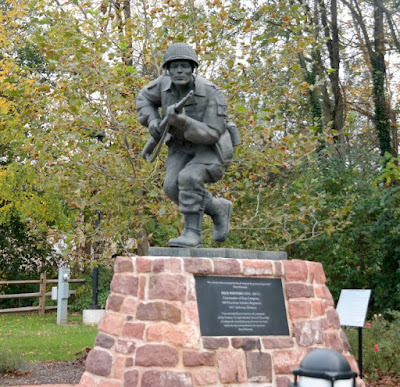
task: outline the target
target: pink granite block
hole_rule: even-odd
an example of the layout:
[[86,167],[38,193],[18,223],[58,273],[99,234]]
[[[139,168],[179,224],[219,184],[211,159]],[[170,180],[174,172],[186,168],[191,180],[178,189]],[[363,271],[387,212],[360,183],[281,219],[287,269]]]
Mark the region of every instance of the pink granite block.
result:
[[108,380],[103,380],[98,383],[98,387],[121,387],[123,386],[122,381],[117,380],[113,380],[107,379]]
[[183,353],[183,362],[184,366],[194,367],[199,366],[214,366],[214,354],[211,352],[186,351],[185,351]]
[[138,274],[141,273],[149,273],[151,272],[152,264],[152,259],[144,257],[137,257],[136,260],[136,270]]
[[137,308],[136,319],[144,321],[166,321],[177,324],[181,321],[181,309],[174,305],[166,302],[155,302],[143,303],[139,303]]
[[188,289],[187,296],[187,300],[197,300],[196,285],[195,279],[194,276],[189,276],[187,277]]
[[294,341],[292,337],[285,337],[287,336],[280,337],[276,337],[270,336],[262,339],[263,347],[266,349],[275,349],[292,348],[294,345]]
[[183,319],[185,323],[192,324],[199,327],[200,322],[199,321],[199,315],[198,311],[197,304],[196,302],[187,302],[183,305],[182,309],[184,317],[184,319]]
[[315,288],[316,296],[325,300],[325,308],[332,307],[334,307],[334,301],[330,291],[329,290],[327,286],[316,286]]
[[208,386],[213,385],[214,387],[218,381],[218,375],[215,369],[210,369],[206,368],[208,369],[202,369],[194,370],[192,373],[193,380],[194,382],[194,386]]
[[283,262],[285,271],[285,273],[284,277],[286,281],[297,281],[306,282],[308,278],[308,269],[307,264],[305,261],[299,260],[289,260]]
[[307,262],[310,278],[310,283],[315,283],[323,285],[326,283],[326,277],[323,268],[322,264],[318,262]]
[[243,260],[243,274],[246,275],[250,276],[271,275],[273,274],[273,263],[272,261],[264,260]]
[[156,258],[153,262],[153,273],[157,274],[163,272],[167,272],[179,274],[182,272],[182,260],[178,258]]
[[141,387],[193,387],[192,379],[190,373],[177,372],[169,371],[159,371],[153,370],[151,371],[146,371],[143,375],[142,380]]
[[240,264],[238,260],[234,259],[224,259],[220,258],[222,259],[214,259],[214,274],[227,275],[231,275],[240,274],[241,270]]
[[86,374],[83,374],[80,381],[79,386],[80,387],[94,387],[96,386],[96,382],[94,378]]
[[137,297],[129,297],[125,296],[124,299],[121,309],[122,312],[125,313],[135,315],[138,303]]
[[231,340],[232,347],[236,349],[242,349],[245,351],[249,351],[255,349],[260,349],[261,347],[260,337],[232,337]]
[[124,322],[124,316],[117,314],[106,312],[100,321],[98,325],[98,330],[101,332],[107,333],[115,336],[119,336],[121,332],[122,326]]
[[286,294],[289,299],[294,298],[303,298],[301,297],[309,298],[314,297],[314,290],[312,286],[301,283],[287,283],[285,289],[286,287]]
[[213,350],[221,348],[228,348],[229,346],[229,339],[226,337],[217,338],[209,337],[204,337],[202,338],[203,348]]
[[291,374],[294,369],[299,366],[301,361],[307,352],[298,350],[275,350],[272,355],[275,373],[278,375],[283,374]]
[[173,324],[161,322],[162,323],[156,323],[148,327],[146,331],[146,340],[150,342],[156,341],[157,342],[168,342],[175,345],[183,347],[190,348],[198,347],[199,340],[199,336],[193,327],[185,326],[184,325],[180,326]]
[[112,294],[110,294],[107,300],[106,307],[107,310],[111,310],[115,312],[119,312],[121,307],[124,300],[124,297],[120,295]]
[[114,292],[128,295],[137,296],[138,292],[138,278],[132,275],[126,274],[114,274],[110,287],[111,291]]
[[318,298],[325,299],[325,286],[314,286],[315,297]]
[[151,277],[150,281],[149,292],[149,299],[158,299],[176,301],[181,301],[183,302],[186,298],[186,292],[187,288],[186,281],[186,277],[181,275],[165,274],[161,274]]
[[294,330],[294,335],[299,345],[305,347],[309,347],[314,345],[323,343],[323,323],[319,320],[310,320],[306,321],[296,322],[293,324]]
[[325,313],[325,303],[320,300],[312,300],[312,315],[315,317],[319,317],[324,315]]
[[126,356],[115,356],[114,359],[113,375],[115,379],[117,379],[122,380],[123,376],[125,370]]
[[204,258],[184,258],[183,263],[184,261],[184,270],[189,273],[196,274],[210,274],[212,271],[212,264],[210,259]]
[[246,373],[245,364],[244,360],[243,353],[238,351],[219,351],[216,355],[218,368],[218,372],[222,383],[241,383],[245,382],[246,378]]
[[274,275],[277,277],[282,277],[283,275],[283,265],[282,261],[274,261]]
[[256,352],[247,352],[246,357],[247,377],[250,382],[267,383],[272,383],[272,361],[270,353],[263,353],[258,351]]
[[291,381],[289,377],[285,376],[278,376],[276,379],[276,387],[288,387],[288,386],[290,382]]
[[340,337],[340,332],[325,332],[324,335],[324,342],[326,347],[329,348],[333,349],[339,352],[339,353],[343,353],[344,351],[344,346],[342,341]]
[[94,345],[97,346],[99,346],[103,348],[109,349],[113,347],[115,343],[115,339],[112,337],[103,333],[99,332],[96,337]]
[[116,343],[115,348],[116,353],[126,354],[130,354],[134,353],[136,348],[136,344],[134,341],[130,340],[119,339]]
[[137,348],[136,352],[136,356],[135,363],[137,366],[152,367],[174,367],[178,364],[179,356],[177,350],[167,345],[148,344],[141,347]]
[[330,328],[340,329],[341,326],[340,323],[339,317],[335,309],[328,309],[326,312],[327,320]]
[[138,385],[139,374],[137,370],[127,370],[124,374],[123,378],[124,382],[124,387],[137,387]]
[[305,318],[310,318],[311,316],[311,304],[309,301],[295,300],[290,300],[289,303],[289,315],[290,315],[292,319]]
[[110,375],[113,361],[112,356],[107,352],[103,350],[94,348],[90,351],[87,357],[86,364],[86,371],[96,375],[102,376],[106,376]]
[[340,333],[340,337],[342,341],[344,347],[344,351],[346,352],[350,351],[350,345],[348,341],[347,337],[344,331],[341,328]]
[[127,272],[132,273],[133,271],[133,265],[132,258],[130,257],[124,257],[120,256],[116,258],[116,261],[114,267],[114,273],[123,273]]

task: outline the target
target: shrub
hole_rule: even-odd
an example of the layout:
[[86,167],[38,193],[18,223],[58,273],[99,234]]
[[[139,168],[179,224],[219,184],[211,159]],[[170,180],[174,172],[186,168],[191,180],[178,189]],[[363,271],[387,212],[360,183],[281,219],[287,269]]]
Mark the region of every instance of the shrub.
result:
[[26,364],[23,360],[20,354],[13,352],[8,348],[4,347],[0,352],[0,374],[4,374],[15,373],[16,371],[20,371],[26,368]]
[[[381,315],[374,315],[372,319],[368,322],[363,330],[363,370],[369,379],[375,379],[377,374],[396,373],[400,373],[400,357],[399,353],[400,343],[400,311],[389,312],[383,316]],[[356,329],[346,328],[346,333],[351,347],[351,351],[358,359],[358,334]]]
[[346,222],[338,229],[330,234],[323,234],[309,241],[292,246],[288,253],[291,258],[304,259],[323,263],[327,281],[327,285],[336,301],[339,297],[341,289],[371,289],[372,293],[369,307],[372,313],[377,313],[384,310],[400,310],[400,285],[399,281],[400,265],[400,187],[396,186],[384,188],[374,187],[361,181],[355,183],[348,187],[346,179],[340,186],[343,190],[342,202],[336,197],[332,196],[332,206],[346,205],[346,201],[349,200]]

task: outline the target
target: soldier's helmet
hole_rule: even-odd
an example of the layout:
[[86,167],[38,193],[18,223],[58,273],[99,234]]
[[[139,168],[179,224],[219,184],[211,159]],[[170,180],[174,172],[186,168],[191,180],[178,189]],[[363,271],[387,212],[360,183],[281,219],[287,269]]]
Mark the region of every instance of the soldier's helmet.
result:
[[199,66],[198,62],[198,58],[196,53],[188,44],[184,43],[174,43],[167,49],[164,55],[164,58],[162,66],[163,68],[167,68],[168,64],[169,63],[176,60],[188,60],[192,62],[196,68]]

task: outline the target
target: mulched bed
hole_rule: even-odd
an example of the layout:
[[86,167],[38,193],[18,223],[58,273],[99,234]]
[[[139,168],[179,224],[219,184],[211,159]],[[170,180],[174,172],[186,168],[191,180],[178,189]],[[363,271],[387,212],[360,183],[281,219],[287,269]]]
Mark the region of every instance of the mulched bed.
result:
[[65,361],[67,362],[47,362],[27,363],[24,371],[13,374],[5,375],[0,375],[0,386],[30,385],[51,384],[78,384],[85,369],[85,366],[83,362]]
[[393,373],[383,374],[379,371],[375,371],[375,378],[378,380],[372,381],[366,381],[366,383],[367,387],[400,387],[400,374],[396,373]]

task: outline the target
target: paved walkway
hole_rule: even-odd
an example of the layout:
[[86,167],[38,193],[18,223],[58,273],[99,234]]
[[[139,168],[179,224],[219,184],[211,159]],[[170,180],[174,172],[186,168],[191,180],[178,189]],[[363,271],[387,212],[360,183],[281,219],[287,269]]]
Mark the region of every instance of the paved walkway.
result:
[[10,387],[76,387],[79,385],[77,384],[43,384],[41,385],[19,385],[7,386]]

